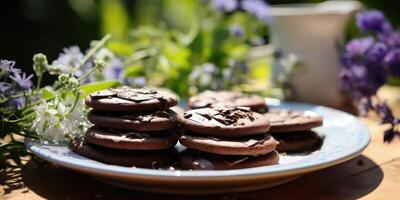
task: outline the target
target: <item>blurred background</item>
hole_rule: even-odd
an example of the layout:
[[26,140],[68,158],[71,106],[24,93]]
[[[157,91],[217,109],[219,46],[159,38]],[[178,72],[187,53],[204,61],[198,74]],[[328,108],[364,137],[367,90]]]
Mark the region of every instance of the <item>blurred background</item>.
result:
[[[162,21],[166,21],[184,29],[190,22],[194,14],[198,0],[61,0],[57,1],[49,0],[14,0],[0,2],[2,9],[0,21],[2,28],[0,35],[0,57],[18,61],[18,66],[31,73],[32,57],[33,53],[44,52],[50,59],[55,59],[63,47],[73,45],[77,45],[84,49],[88,47],[89,42],[94,39],[99,38],[105,33],[112,32],[114,37],[118,37],[122,31],[142,25],[156,24]],[[377,8],[383,10],[387,16],[395,26],[400,25],[400,15],[399,17],[400,5],[397,0],[387,0],[383,1],[371,0],[362,0],[363,4],[370,8]],[[268,4],[299,3],[317,3],[324,1],[312,0],[269,0]]]
[[[198,13],[198,7],[202,5],[202,1],[196,0],[61,0],[57,1],[51,0],[14,0],[1,2],[2,11],[0,21],[2,28],[0,32],[0,59],[17,60],[17,66],[27,72],[32,74],[32,55],[39,52],[46,54],[50,62],[57,58],[63,47],[77,45],[83,50],[87,49],[91,40],[98,39],[107,33],[112,33],[114,41],[125,41],[129,40],[135,45],[135,41],[127,38],[128,33],[138,27],[147,26],[162,29],[170,29],[171,27],[184,33],[189,33]],[[368,8],[374,8],[382,10],[388,17],[395,27],[400,25],[399,13],[400,9],[400,4],[394,0],[379,1],[375,0],[363,0],[362,3]],[[317,3],[323,1],[311,0],[269,0],[268,4],[307,3]],[[268,32],[262,30],[260,34],[264,43],[268,43]],[[130,50],[123,49],[123,45],[114,47],[121,53]],[[355,30],[350,27],[347,34],[351,36]]]

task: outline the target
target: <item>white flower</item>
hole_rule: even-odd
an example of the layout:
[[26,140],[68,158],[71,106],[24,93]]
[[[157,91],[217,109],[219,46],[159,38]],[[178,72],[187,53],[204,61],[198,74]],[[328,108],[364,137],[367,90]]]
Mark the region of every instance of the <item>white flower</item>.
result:
[[36,118],[33,123],[32,130],[36,132],[42,139],[50,142],[57,143],[64,141],[66,138],[78,135],[83,134],[89,124],[85,116],[85,108],[83,100],[79,100],[72,111],[70,111],[76,101],[72,98],[67,97],[65,100],[57,98],[53,101],[55,102],[47,103],[44,101],[37,107],[36,112]]
[[44,131],[42,135],[42,138],[48,141],[50,141],[54,143],[59,143],[63,141],[64,141],[64,132],[63,130],[60,122],[55,122]]
[[62,53],[60,53],[59,57],[50,64],[52,65],[48,65],[48,70],[50,74],[60,74],[64,73],[65,74],[72,73],[74,69],[80,65],[80,63],[84,56],[82,52],[80,50],[78,46],[71,46],[73,47],[64,48]]
[[85,120],[85,115],[84,113],[85,109],[84,100],[79,100],[76,105],[74,110],[73,110],[71,114],[72,120],[79,122],[81,122]]
[[32,130],[38,133],[39,135],[45,131],[47,125],[56,122],[57,120],[56,116],[57,112],[55,109],[51,108],[49,108],[49,106],[44,100],[36,109],[36,117],[32,125]]

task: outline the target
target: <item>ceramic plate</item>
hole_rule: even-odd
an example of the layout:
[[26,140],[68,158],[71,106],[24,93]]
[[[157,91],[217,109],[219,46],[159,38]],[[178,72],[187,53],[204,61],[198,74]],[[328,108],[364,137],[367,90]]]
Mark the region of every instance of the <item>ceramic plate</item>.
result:
[[178,170],[174,171],[124,167],[105,164],[78,155],[68,149],[67,144],[61,145],[53,145],[43,144],[30,140],[26,140],[26,146],[36,155],[52,163],[84,173],[89,174],[101,181],[122,187],[154,192],[187,194],[200,193],[206,194],[228,192],[238,192],[262,189],[289,182],[297,178],[306,173],[328,167],[348,160],[358,155],[366,148],[370,141],[370,135],[367,127],[360,122],[357,118],[347,113],[330,108],[322,106],[299,103],[280,102],[269,102],[272,108],[287,108],[297,110],[304,111],[310,114],[315,114],[323,116],[324,120],[324,126],[314,129],[320,136],[324,138],[322,146],[319,150],[306,154],[302,154],[280,155],[281,160],[279,165],[233,170],[222,170],[194,171]]

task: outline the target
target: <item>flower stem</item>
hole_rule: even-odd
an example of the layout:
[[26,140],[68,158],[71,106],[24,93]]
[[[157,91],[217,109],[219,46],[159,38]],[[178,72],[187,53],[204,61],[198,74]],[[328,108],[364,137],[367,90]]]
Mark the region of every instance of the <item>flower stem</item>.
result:
[[73,71],[77,71],[76,70],[83,67],[89,60],[100,48],[104,47],[107,42],[111,39],[111,34],[108,34],[104,36],[100,41],[96,43],[94,47],[92,47],[89,51],[84,57],[80,63],[80,65],[76,67]]
[[138,51],[133,54],[126,59],[123,63],[124,65],[128,65],[140,60],[147,57],[156,55],[157,53],[157,52],[156,48],[148,48],[150,49],[146,49]]
[[70,113],[72,113],[74,110],[80,98],[79,95],[76,95],[76,97],[74,103],[69,112]]
[[43,77],[43,73],[42,75],[38,76],[38,79],[36,87],[34,91],[37,92],[40,88],[42,81]]
[[99,68],[100,68],[104,67],[97,64],[96,65],[83,75],[80,77],[78,79],[79,82],[83,81],[84,79],[88,77],[88,76]]

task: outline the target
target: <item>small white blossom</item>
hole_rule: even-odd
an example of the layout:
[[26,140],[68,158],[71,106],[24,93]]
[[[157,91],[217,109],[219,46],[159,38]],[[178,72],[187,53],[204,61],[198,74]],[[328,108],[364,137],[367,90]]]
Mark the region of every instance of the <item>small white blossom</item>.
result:
[[33,120],[32,130],[38,133],[41,133],[45,131],[47,125],[56,122],[57,120],[56,116],[57,112],[55,109],[49,108],[49,106],[44,100],[36,109],[36,117],[34,121]]
[[81,99],[77,101],[74,108],[75,99],[68,97],[64,99],[57,98],[53,101],[57,103],[47,103],[44,101],[37,107],[36,112],[36,118],[33,123],[32,130],[36,132],[42,139],[50,142],[57,143],[64,141],[66,139],[74,136],[83,134],[86,130],[89,124],[85,117],[85,113],[86,109],[83,102]]
[[43,133],[42,135],[42,139],[46,140],[50,142],[56,143],[60,143],[60,142],[64,141],[64,132],[63,130],[60,122],[57,122],[53,123],[48,127],[46,129]]

